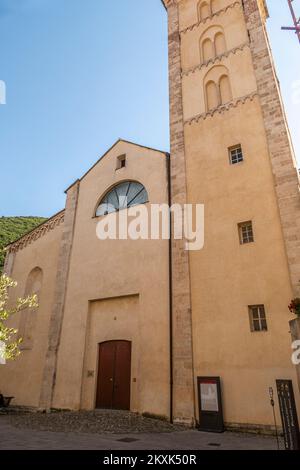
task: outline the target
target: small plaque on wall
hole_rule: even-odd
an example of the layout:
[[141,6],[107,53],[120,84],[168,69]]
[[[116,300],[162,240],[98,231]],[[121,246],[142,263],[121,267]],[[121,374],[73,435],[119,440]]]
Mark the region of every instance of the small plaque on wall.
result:
[[199,430],[209,432],[217,432],[219,433],[224,432],[224,425],[222,401],[220,377],[198,377],[198,390],[199,412]]

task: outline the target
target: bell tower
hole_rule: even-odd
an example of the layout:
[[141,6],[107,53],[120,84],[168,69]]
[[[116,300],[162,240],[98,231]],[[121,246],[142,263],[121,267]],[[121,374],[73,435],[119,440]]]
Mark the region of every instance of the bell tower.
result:
[[[241,379],[240,370],[249,371],[248,380],[256,381],[255,395],[262,393],[269,380],[276,380],[272,375],[272,361],[289,369],[288,359],[282,352],[289,344],[274,336],[280,327],[286,327],[289,319],[286,311],[290,297],[299,295],[300,265],[300,211],[299,178],[265,25],[268,14],[265,0],[162,0],[168,14],[169,32],[169,66],[171,153],[171,185],[172,203],[201,203],[205,205],[205,246],[201,252],[186,252],[184,244],[174,239],[172,243],[173,300],[173,412],[175,421],[191,423],[197,418],[197,376],[220,375],[227,384],[224,401],[226,406],[228,390],[234,393]],[[274,341],[284,342],[274,356],[271,345],[260,365],[264,371],[269,367],[266,380],[257,378],[253,370],[259,360],[257,336],[250,334],[248,315],[254,305],[264,306],[270,316],[269,333]],[[250,417],[237,416],[238,412],[227,404],[227,421],[252,422]],[[237,349],[244,346],[241,338],[249,339],[249,350],[236,359]]]

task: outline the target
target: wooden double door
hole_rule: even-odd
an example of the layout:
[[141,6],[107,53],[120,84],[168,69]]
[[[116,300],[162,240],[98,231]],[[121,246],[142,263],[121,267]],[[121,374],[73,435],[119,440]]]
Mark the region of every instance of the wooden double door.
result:
[[98,377],[96,404],[97,408],[113,409],[126,410],[130,410],[130,396],[131,374],[131,342],[127,341],[112,341],[108,342],[102,343],[99,346],[99,354]]

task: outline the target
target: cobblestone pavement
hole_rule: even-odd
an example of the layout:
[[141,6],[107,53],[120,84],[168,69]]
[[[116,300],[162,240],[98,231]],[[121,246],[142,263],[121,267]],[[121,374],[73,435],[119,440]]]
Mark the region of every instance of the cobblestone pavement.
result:
[[107,434],[148,433],[167,433],[185,430],[183,427],[173,425],[166,421],[155,419],[148,417],[125,411],[105,410],[84,411],[76,412],[54,412],[47,414],[32,412],[19,411],[18,409],[8,408],[6,412],[0,413],[0,420],[4,418],[7,423],[17,428],[56,432],[66,432],[94,434]]
[[[240,434],[229,432],[222,434],[203,433],[195,430],[182,431],[182,428],[173,426],[167,423],[126,413],[98,412],[94,413],[56,413],[49,415],[28,414],[0,415],[0,450],[7,450],[103,450],[205,450],[276,450],[276,440],[272,437],[266,437],[247,434]],[[127,428],[129,417],[131,421],[131,429]],[[102,422],[102,429],[98,424]],[[114,421],[114,426],[110,425]]]

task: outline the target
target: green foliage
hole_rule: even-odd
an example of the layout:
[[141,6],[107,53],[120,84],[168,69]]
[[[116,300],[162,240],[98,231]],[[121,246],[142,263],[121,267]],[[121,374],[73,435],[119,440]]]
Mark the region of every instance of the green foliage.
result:
[[[36,308],[38,307],[36,295],[29,296],[23,299],[22,298],[18,298],[14,307],[8,307],[8,303],[9,299],[8,290],[17,286],[17,283],[5,275],[1,275],[0,278],[0,340],[2,357],[7,360],[16,358],[20,353],[19,346],[22,341],[22,339],[15,340],[14,338],[17,332],[16,328],[10,328],[5,325],[6,321],[13,315],[27,308]],[[4,344],[4,350],[2,349]]]
[[289,306],[289,309],[291,313],[293,313],[299,317],[300,317],[300,298],[296,298],[292,300]]
[[29,232],[37,226],[44,222],[47,219],[39,217],[0,217],[0,274],[3,268],[5,258],[5,254],[3,250],[4,247]]

